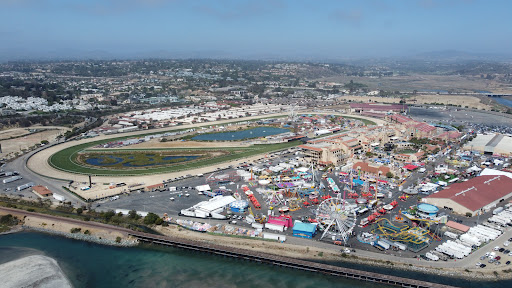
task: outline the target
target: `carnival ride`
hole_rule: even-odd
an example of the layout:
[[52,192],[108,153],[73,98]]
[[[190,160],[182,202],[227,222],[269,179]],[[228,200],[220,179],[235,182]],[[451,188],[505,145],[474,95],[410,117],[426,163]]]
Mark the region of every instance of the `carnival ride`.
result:
[[371,233],[375,234],[393,241],[399,242],[407,245],[409,249],[414,252],[418,252],[428,246],[434,238],[432,233],[428,230],[417,226],[416,227],[412,227],[408,225],[403,225],[399,227],[392,224],[390,220],[383,218],[376,221],[371,229]]
[[356,223],[355,205],[349,203],[340,197],[328,198],[320,203],[316,211],[316,220],[318,221],[320,230],[323,231],[320,240],[328,235],[332,237],[332,240],[340,240],[346,242],[351,235]]

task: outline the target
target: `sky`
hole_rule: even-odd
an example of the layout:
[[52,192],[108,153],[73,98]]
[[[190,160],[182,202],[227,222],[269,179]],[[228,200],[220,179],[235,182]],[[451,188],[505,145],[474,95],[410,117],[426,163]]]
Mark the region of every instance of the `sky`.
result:
[[267,58],[316,58],[333,59],[407,56],[432,51],[453,50],[477,53],[512,54],[512,0],[361,0],[357,1],[341,0],[115,0],[0,0],[0,59],[33,59],[49,57],[88,57],[92,55],[115,58],[130,57],[213,57],[262,59]]

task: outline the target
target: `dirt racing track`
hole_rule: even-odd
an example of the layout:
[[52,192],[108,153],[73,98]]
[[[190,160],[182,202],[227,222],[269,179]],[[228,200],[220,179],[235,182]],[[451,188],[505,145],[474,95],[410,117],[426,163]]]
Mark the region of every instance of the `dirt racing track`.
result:
[[[280,116],[285,116],[289,114],[285,113],[278,113],[276,114],[271,114],[241,118],[234,120],[234,119],[204,123],[199,123],[169,128],[163,128],[146,131],[139,131],[128,133],[109,135],[104,135],[93,138],[71,141],[49,147],[31,156],[27,161],[27,167],[36,174],[46,177],[61,180],[80,182],[89,182],[88,174],[81,174],[74,171],[62,169],[57,169],[50,164],[49,159],[56,153],[70,147],[88,143],[123,137],[135,136],[145,134],[152,134],[181,129],[196,128],[196,127],[222,124]],[[159,183],[166,179],[173,178],[189,174],[193,175],[211,172],[218,168],[222,168],[231,165],[235,165],[240,162],[240,158],[232,161],[213,164],[209,166],[169,173],[157,173],[150,175],[138,175],[135,177],[132,175],[118,175],[94,176],[93,182],[97,182],[110,183],[114,182],[137,183],[144,183],[148,184]],[[359,118],[372,121],[380,125],[386,123],[382,120],[357,115],[356,117]],[[334,114],[352,117],[354,116],[329,112],[302,112],[300,113],[319,114]],[[243,158],[243,161],[249,161],[261,158],[261,155],[255,155],[247,158]]]

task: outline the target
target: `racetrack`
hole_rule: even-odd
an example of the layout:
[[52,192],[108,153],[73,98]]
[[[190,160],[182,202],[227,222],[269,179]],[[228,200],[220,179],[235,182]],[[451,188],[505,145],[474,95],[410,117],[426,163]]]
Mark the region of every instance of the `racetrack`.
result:
[[[88,147],[94,144],[90,142],[108,141],[116,138],[122,138],[145,134],[153,134],[176,130],[223,124],[229,123],[288,115],[288,113],[278,113],[265,115],[240,118],[235,120],[226,120],[203,123],[199,123],[169,128],[162,128],[149,131],[139,131],[127,133],[111,135],[104,135],[89,139],[84,139],[76,141],[70,141],[49,147],[33,155],[27,162],[28,168],[41,176],[62,180],[71,180],[77,182],[88,182],[88,174],[81,174],[71,171],[58,170],[50,165],[48,159],[58,152],[71,147],[83,144],[83,147]],[[241,161],[250,161],[261,158],[261,154],[267,153],[270,151],[261,151],[263,153],[243,155],[240,160],[234,159],[224,159],[224,162],[211,163],[207,163],[203,166],[188,170],[174,171],[154,171],[159,174],[147,173],[152,175],[142,175],[135,177],[120,173],[116,175],[95,176],[93,181],[107,183],[117,182],[134,183],[160,183],[166,179],[173,178],[187,174],[202,174],[214,171],[218,168],[227,167],[230,165],[235,165]],[[320,114],[334,114],[344,116],[353,117],[353,115],[348,115],[329,112],[303,111],[299,113]],[[356,115],[359,118],[372,121],[380,125],[386,123],[382,120]]]

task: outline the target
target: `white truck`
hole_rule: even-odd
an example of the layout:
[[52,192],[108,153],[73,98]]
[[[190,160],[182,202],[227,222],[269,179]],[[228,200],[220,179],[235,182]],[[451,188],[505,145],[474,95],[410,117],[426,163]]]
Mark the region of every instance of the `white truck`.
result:
[[493,210],[493,215],[496,215],[503,211],[504,209],[503,207],[499,207]]
[[25,189],[33,187],[35,184],[33,182],[29,182],[29,183],[24,184],[17,187],[17,190],[20,191],[24,190]]
[[22,177],[20,176],[12,176],[12,177],[4,179],[2,182],[5,184],[8,183],[22,179]]

